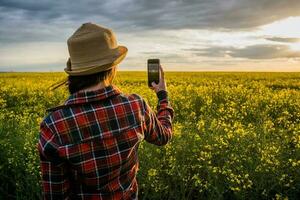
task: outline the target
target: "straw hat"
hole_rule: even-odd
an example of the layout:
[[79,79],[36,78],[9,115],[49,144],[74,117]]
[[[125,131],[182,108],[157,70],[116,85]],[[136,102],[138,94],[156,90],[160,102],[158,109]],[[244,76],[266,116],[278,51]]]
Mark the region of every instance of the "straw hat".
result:
[[108,70],[112,68],[119,63],[125,58],[128,49],[124,46],[118,46],[117,43],[116,38],[112,30],[108,29],[92,23],[85,23],[75,31],[75,32],[67,41],[70,57],[67,62],[67,67],[64,69],[66,73],[72,76],[90,75],[99,72]]

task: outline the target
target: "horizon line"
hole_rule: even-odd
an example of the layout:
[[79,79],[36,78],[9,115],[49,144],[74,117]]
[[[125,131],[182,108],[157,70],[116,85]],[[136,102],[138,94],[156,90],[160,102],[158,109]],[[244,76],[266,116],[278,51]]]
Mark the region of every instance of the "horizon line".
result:
[[[188,71],[190,70],[185,71],[175,70],[166,70],[163,72],[179,73],[177,72],[186,73],[190,73],[194,72],[199,73],[216,72],[234,73],[300,73],[300,69],[299,71],[245,71],[247,70],[240,71],[222,70],[213,70],[209,71],[205,70],[201,71],[202,70],[192,71]],[[63,73],[67,74],[66,72],[62,71],[0,71],[0,73]],[[148,72],[145,70],[119,70],[116,72]]]

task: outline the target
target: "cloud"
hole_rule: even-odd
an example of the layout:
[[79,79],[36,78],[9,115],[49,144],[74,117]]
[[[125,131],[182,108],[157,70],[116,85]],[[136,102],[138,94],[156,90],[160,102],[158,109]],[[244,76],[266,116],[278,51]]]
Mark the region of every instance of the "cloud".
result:
[[104,0],[73,1],[71,0],[60,1],[44,0],[39,1],[27,0],[0,0],[0,21],[1,25],[0,32],[1,37],[0,42],[27,41],[37,40],[48,41],[65,39],[66,34],[77,27],[82,23],[89,21],[94,21],[124,32],[131,32],[156,29],[170,30],[183,29],[222,29],[233,30],[250,29],[282,19],[291,16],[296,16],[300,15],[300,0],[251,0],[178,0],[122,0],[118,1]]
[[295,43],[300,42],[300,38],[292,38],[276,37],[272,37],[268,38],[265,38],[266,40],[278,42],[285,43]]
[[287,58],[299,58],[300,56],[300,51],[294,51],[289,48],[289,46],[285,45],[278,45],[258,44],[260,45],[255,45],[244,47],[245,48],[229,47],[216,46],[200,49],[194,48],[188,49],[184,49],[189,51],[194,52],[194,54],[198,56],[213,57],[230,57],[237,58],[258,59],[266,59]]
[[[299,53],[291,50],[282,43],[294,43],[296,38],[286,38],[272,37],[273,33],[267,38],[259,36],[261,41],[244,37],[244,33],[248,34],[258,27],[292,16],[300,16],[300,0],[294,0],[173,0],[120,0],[116,1],[108,0],[81,0],[76,1],[68,0],[61,1],[45,0],[0,0],[0,56],[0,66],[21,66],[26,58],[26,65],[35,64],[40,60],[44,63],[58,63],[68,56],[66,42],[67,38],[83,23],[91,21],[111,28],[116,32],[120,43],[130,48],[127,59],[123,62],[128,66],[145,66],[145,60],[149,57],[160,57],[162,61],[174,64],[178,63],[179,68],[184,63],[191,65],[196,62],[202,64],[201,56],[205,56],[209,59],[219,58],[221,64],[224,57],[236,57],[254,59],[262,59],[298,57]],[[281,45],[253,45],[259,42],[266,42],[265,39]],[[206,46],[206,49],[191,49],[198,46]],[[180,50],[184,48],[189,48],[191,52]],[[244,48],[238,48],[240,45],[249,45]],[[40,44],[45,47],[44,51],[40,49]],[[242,33],[239,37],[233,33]],[[235,47],[229,47],[225,45],[232,45]],[[57,43],[61,45],[56,47]]]

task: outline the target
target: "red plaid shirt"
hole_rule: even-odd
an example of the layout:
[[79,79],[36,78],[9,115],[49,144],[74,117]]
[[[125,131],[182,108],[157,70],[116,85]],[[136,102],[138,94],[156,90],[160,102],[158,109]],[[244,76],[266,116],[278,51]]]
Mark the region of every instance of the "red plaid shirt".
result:
[[164,145],[171,139],[172,133],[172,126],[173,110],[168,103],[167,92],[162,91],[157,94],[159,101],[156,115],[150,108],[146,102],[139,96],[135,94],[127,95],[121,93],[119,89],[112,85],[99,90],[75,93],[68,98],[64,105],[54,108],[44,119],[40,125],[40,136],[38,145],[38,149],[40,153],[40,158],[42,177],[43,195],[44,199],[137,199],[138,188],[137,186],[136,175],[138,168],[138,161],[137,152],[140,142],[144,139],[149,142],[158,145]]

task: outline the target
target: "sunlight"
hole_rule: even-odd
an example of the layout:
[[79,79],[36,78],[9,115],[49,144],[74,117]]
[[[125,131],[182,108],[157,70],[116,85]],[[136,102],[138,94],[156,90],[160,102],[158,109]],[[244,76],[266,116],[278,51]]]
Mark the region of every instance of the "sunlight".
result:
[[300,51],[300,43],[294,43],[289,45],[291,49],[292,50],[296,51]]
[[276,36],[285,37],[293,37],[300,38],[300,17],[290,17],[283,20],[277,21],[267,25],[261,27],[261,30],[263,34]]

